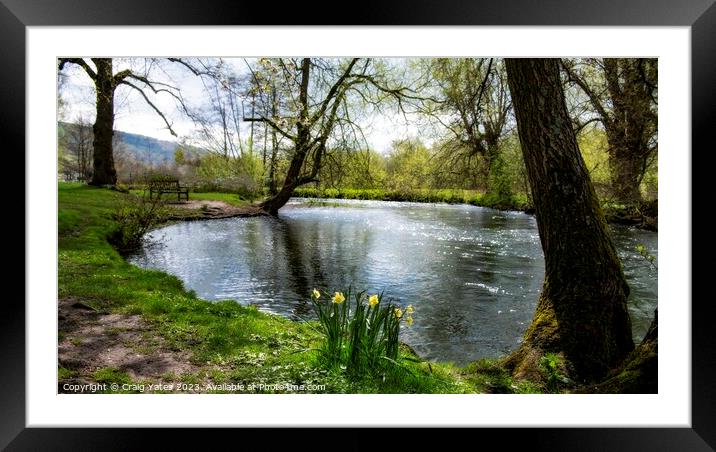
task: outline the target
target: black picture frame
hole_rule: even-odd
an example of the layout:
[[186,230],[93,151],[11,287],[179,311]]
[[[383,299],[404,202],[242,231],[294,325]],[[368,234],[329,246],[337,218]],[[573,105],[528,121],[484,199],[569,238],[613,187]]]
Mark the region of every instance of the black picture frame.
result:
[[[126,0],[119,2],[88,0],[0,0],[0,48],[4,65],[0,75],[0,126],[5,148],[25,149],[25,27],[39,25],[263,25],[289,25],[293,23],[348,25],[436,25],[691,26],[691,34],[692,96],[692,150],[714,151],[711,138],[716,100],[716,8],[713,0],[565,0],[439,1],[415,0],[367,1],[344,11],[340,6],[323,22],[320,3],[298,2],[277,5],[268,12],[265,2],[206,0],[199,2],[165,2],[158,0]],[[508,432],[501,429],[483,429],[469,433],[478,444],[490,445],[493,441],[520,450],[713,450],[716,446],[716,345],[712,336],[713,296],[697,297],[694,292],[692,307],[692,428],[618,428],[598,429],[576,428],[518,429]],[[0,374],[3,385],[0,389],[0,448],[23,450],[141,449],[148,445],[146,436],[161,436],[162,444],[175,443],[185,448],[227,440],[241,449],[241,434],[227,429],[207,431],[168,429],[141,429],[87,428],[55,429],[25,428],[25,313],[24,296],[6,298],[0,318]],[[271,450],[280,442],[295,443],[310,436],[287,432],[269,435]],[[694,260],[692,282],[704,281],[709,266],[696,266]],[[407,433],[394,436],[407,446],[422,439],[422,434]],[[352,441],[344,446],[362,449],[368,439]],[[702,205],[697,202],[700,192],[694,185],[692,206]],[[685,291],[683,301],[689,303],[693,297]],[[332,434],[345,435],[344,429],[336,429]],[[694,181],[709,179],[694,174]],[[706,171],[693,164],[693,170]]]

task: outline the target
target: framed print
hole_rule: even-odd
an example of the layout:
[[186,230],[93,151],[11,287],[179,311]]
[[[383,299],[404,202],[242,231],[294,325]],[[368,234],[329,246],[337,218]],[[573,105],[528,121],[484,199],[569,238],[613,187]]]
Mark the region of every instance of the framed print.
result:
[[[596,3],[553,2],[541,6],[522,1],[465,5],[455,1],[438,6],[397,1],[367,6],[337,18],[337,23],[321,25],[313,11],[291,4],[285,9],[267,12],[265,4],[214,1],[167,8],[159,2],[123,3],[122,6],[91,3],[0,0],[5,69],[2,73],[2,103],[9,113],[3,117],[3,137],[25,151],[27,261],[25,304],[16,299],[6,307],[2,328],[2,369],[6,389],[0,392],[0,403],[4,408],[0,445],[11,450],[42,448],[46,443],[68,450],[90,443],[98,447],[141,448],[144,435],[161,435],[161,430],[143,429],[143,436],[124,431],[134,427],[336,427],[336,434],[356,435],[340,427],[479,427],[485,441],[505,437],[505,431],[494,427],[512,427],[520,434],[509,440],[519,447],[581,450],[709,450],[716,447],[713,353],[708,298],[692,297],[692,271],[705,268],[691,264],[693,196],[709,189],[691,189],[692,149],[709,149],[715,78],[716,9],[710,1]],[[378,111],[389,96],[407,119],[405,101],[441,124],[470,114],[462,111],[453,91],[440,90],[469,72],[476,83],[472,97],[481,99],[484,92],[500,100],[501,91],[520,99],[504,105],[516,154],[526,166],[495,173],[487,156],[471,167],[468,159],[459,174],[474,174],[476,183],[460,186],[464,204],[471,189],[482,194],[475,206],[500,207],[484,204],[487,184],[498,185],[512,173],[511,186],[533,184],[525,190],[525,209],[535,211],[535,176],[544,163],[519,143],[544,120],[537,103],[516,94],[518,77],[542,72],[553,76],[560,93],[570,89],[596,114],[579,113],[575,127],[599,122],[600,104],[610,109],[627,102],[614,97],[631,73],[657,107],[644,114],[644,147],[663,145],[661,165],[644,158],[643,187],[648,183],[647,164],[663,173],[660,191],[654,174],[651,192],[668,212],[658,225],[666,241],[653,235],[628,239],[635,257],[652,265],[659,275],[662,357],[651,389],[596,395],[598,384],[561,392],[555,388],[577,387],[569,376],[607,375],[602,361],[564,357],[528,349],[513,368],[539,369],[539,388],[503,378],[489,360],[472,366],[488,378],[478,384],[463,375],[473,359],[463,362],[455,349],[466,350],[467,339],[490,342],[501,335],[513,306],[496,305],[487,315],[482,307],[454,304],[452,310],[432,311],[411,297],[443,296],[456,299],[463,293],[484,293],[495,304],[508,283],[488,284],[493,274],[478,269],[486,280],[463,284],[452,292],[450,274],[441,265],[459,269],[459,259],[476,251],[461,249],[468,241],[450,236],[426,239],[425,229],[457,227],[474,213],[447,206],[437,219],[416,209],[395,219],[391,208],[372,203],[415,200],[394,193],[430,193],[449,186],[436,176],[429,188],[401,177],[460,152],[439,141],[410,141],[429,122],[407,125],[401,142],[389,130],[398,126],[374,126],[385,150],[367,156],[383,162],[356,176],[354,186],[340,185],[351,177],[337,160],[354,158],[326,148],[345,146],[361,120],[349,115],[349,103],[363,102]],[[155,209],[152,200],[177,197],[179,207],[169,206],[166,219],[226,218],[210,222],[189,221],[161,230],[167,237],[155,247],[161,252],[142,251],[127,258],[138,266],[176,275],[121,269],[80,256],[88,245],[72,235],[84,224],[106,226],[97,218],[132,222],[133,209]],[[109,136],[110,153],[117,140],[125,139],[126,154],[143,130],[165,128],[173,133],[182,125],[155,96],[167,92],[190,117],[196,134],[167,152],[175,170],[157,163],[152,173],[129,158],[103,174],[96,149]],[[215,117],[231,114],[239,125],[229,133],[224,121],[224,157],[212,159],[200,153],[214,145],[215,127],[197,118],[200,108],[190,105],[212,95],[210,91],[173,91],[174,69],[160,69],[169,78],[155,81],[134,67],[154,67],[154,57],[166,57],[189,76],[201,77],[204,87],[216,82]],[[98,213],[80,208],[58,215],[58,196],[77,196],[68,203],[101,202],[90,195],[58,193],[58,179],[91,180],[91,185],[110,185],[133,196],[146,190],[141,204]],[[544,231],[526,214],[515,218],[491,212],[484,230],[516,221],[517,237],[498,233],[489,239],[498,244],[501,239],[529,248],[510,264],[539,261],[540,277],[532,290],[535,300],[548,288],[541,283]],[[149,126],[138,106],[132,110],[137,128],[123,130],[129,115],[115,116],[110,104],[108,130],[101,138],[101,73],[115,86],[132,91],[160,126]],[[71,103],[90,92],[89,108],[96,117],[93,129],[76,121],[81,109],[70,109],[72,121],[57,120],[57,67],[85,80],[66,89]],[[238,135],[235,163],[256,180],[231,179],[232,201],[217,197],[202,175],[220,173],[231,148],[225,137]],[[71,171],[57,171],[58,133],[84,140],[95,148],[93,167],[78,149]],[[403,81],[422,70],[441,80],[426,98],[390,86],[384,74],[397,67]],[[219,240],[231,216],[267,215],[272,218],[239,240],[241,248]],[[240,299],[224,282],[239,276],[260,282],[244,290],[253,301],[246,307],[202,300]],[[330,276],[335,269],[363,266],[359,275],[375,285],[356,295],[350,281]],[[555,171],[556,175],[614,165],[604,154],[599,162],[593,154]],[[265,370],[240,373],[235,362],[266,366],[300,382],[278,387]],[[292,205],[294,222],[271,217],[295,195],[299,180],[310,187],[299,193],[306,205]],[[127,355],[152,351],[144,364],[158,367],[150,376],[127,372],[138,364],[121,361]],[[474,309],[497,326],[488,331],[470,331],[464,312]],[[109,312],[114,316],[97,316],[79,337],[58,322]],[[140,315],[164,329],[159,346],[134,323]],[[415,287],[404,292],[380,278],[382,271],[403,269],[402,279]],[[285,315],[301,324],[288,334],[261,310]],[[476,133],[489,147],[488,124],[470,130],[469,120],[453,122],[467,129],[453,140]],[[639,337],[655,332],[656,289]],[[296,354],[311,353],[328,371],[309,373]],[[111,340],[90,336],[110,317],[118,320]],[[240,86],[246,104],[223,103],[220,92]],[[108,231],[114,250],[127,245],[128,228]],[[356,376],[364,374],[391,382],[390,390],[377,390]],[[439,240],[452,246],[427,253],[413,251],[425,241]],[[518,57],[552,57],[550,65],[527,68]],[[316,232],[319,224],[305,217],[320,211],[335,227]],[[264,304],[268,292],[298,300],[288,305]],[[197,430],[173,431],[174,440],[193,444]],[[81,366],[57,364],[103,357],[84,374]],[[376,222],[394,221],[383,235],[368,236]],[[576,323],[595,344],[598,330],[586,321]],[[634,278],[630,268],[614,258],[614,274]],[[112,66],[112,59],[137,57],[139,66]],[[543,339],[505,340],[520,350]],[[605,74],[602,93],[590,93],[589,84]],[[121,309],[115,299],[126,295],[140,300]],[[601,128],[591,140],[607,143],[613,137]],[[378,294],[386,286],[399,293],[397,302]],[[390,230],[411,231],[410,243],[389,234]],[[337,138],[322,131],[341,127],[352,131]],[[271,74],[282,74],[286,86],[276,90]],[[534,306],[519,326],[521,338],[534,313]],[[259,207],[244,200],[270,193]],[[346,200],[349,190],[364,190],[357,201]],[[565,328],[569,321],[561,316],[547,324]],[[229,429],[210,433],[215,439],[233,436]],[[367,57],[383,57],[373,73]],[[246,347],[239,354],[222,354],[227,347]],[[627,292],[613,295],[621,300],[626,319]],[[281,256],[280,265],[268,265],[266,256]],[[57,313],[53,293],[65,293]],[[414,275],[438,273],[432,283]],[[412,162],[387,159],[403,152]],[[611,65],[624,64],[618,75],[610,75]],[[96,273],[82,276],[81,269],[95,265]],[[211,259],[191,260],[211,249]],[[428,325],[421,312],[441,321]],[[592,282],[597,292],[603,285],[595,274]],[[398,330],[410,345],[398,345]],[[610,196],[626,196],[613,185]],[[142,139],[161,147],[161,138]],[[381,182],[359,187],[369,177]],[[287,26],[295,19],[311,26]],[[435,256],[455,252],[455,260]],[[116,102],[132,103],[128,93]],[[309,275],[295,269],[313,266]],[[92,129],[92,138],[81,137],[83,131]],[[652,239],[653,249],[638,244]],[[300,238],[311,234],[314,246]],[[659,272],[653,254],[660,252]],[[362,240],[352,239],[350,233],[361,234]]]

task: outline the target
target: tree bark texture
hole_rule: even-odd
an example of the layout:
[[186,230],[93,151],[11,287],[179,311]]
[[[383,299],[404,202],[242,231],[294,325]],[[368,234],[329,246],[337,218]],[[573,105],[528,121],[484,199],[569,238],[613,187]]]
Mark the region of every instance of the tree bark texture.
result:
[[580,382],[598,381],[623,360],[634,347],[631,337],[631,326],[626,300],[629,292],[616,251],[573,131],[564,98],[557,59],[506,59],[509,84],[518,125],[519,136],[535,206],[540,238],[545,258],[545,279],[533,320],[526,332],[521,347],[504,362],[517,375],[526,376],[534,372],[541,357],[546,352],[561,354],[565,359],[571,377]]
[[643,340],[635,350],[631,353],[620,367],[611,372],[606,380],[596,385],[586,387],[584,392],[593,393],[617,393],[621,394],[636,393],[641,394],[645,393],[654,394],[658,393],[658,312],[655,310],[655,316]]
[[112,141],[113,135],[114,113],[114,97],[115,85],[112,70],[112,59],[108,58],[93,58],[97,69],[95,83],[97,100],[96,105],[96,118],[93,128],[94,135],[93,144],[93,173],[90,185],[116,185],[117,177],[114,162]]

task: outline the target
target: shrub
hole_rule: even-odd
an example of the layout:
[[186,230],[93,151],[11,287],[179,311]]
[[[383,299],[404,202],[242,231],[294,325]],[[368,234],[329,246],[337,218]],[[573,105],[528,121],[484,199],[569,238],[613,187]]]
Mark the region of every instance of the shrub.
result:
[[159,197],[152,199],[148,196],[135,196],[129,195],[119,203],[112,215],[115,222],[115,227],[109,235],[109,241],[120,253],[124,254],[138,249],[141,245],[143,236],[155,225],[161,221],[166,215],[166,211]]
[[356,379],[384,374],[387,368],[398,365],[399,335],[401,323],[412,325],[413,308],[409,305],[404,311],[390,302],[383,302],[383,294],[368,295],[365,291],[353,293],[351,287],[345,292],[336,292],[328,299],[321,300],[321,293],[315,288],[310,299],[319,321],[324,338],[320,353],[323,365],[329,368],[345,370],[349,376]]

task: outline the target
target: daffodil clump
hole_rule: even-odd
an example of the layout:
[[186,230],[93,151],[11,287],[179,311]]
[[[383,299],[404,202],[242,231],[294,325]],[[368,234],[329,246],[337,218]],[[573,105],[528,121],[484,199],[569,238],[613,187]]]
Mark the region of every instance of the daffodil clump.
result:
[[337,291],[322,300],[322,293],[316,289],[312,290],[311,301],[322,328],[325,339],[321,351],[321,357],[327,367],[331,368],[344,369],[350,376],[359,378],[378,375],[388,367],[398,365],[399,352],[399,334],[401,323],[412,326],[414,309],[411,304],[403,310],[387,301],[383,302],[383,294],[369,294],[363,291],[354,294],[350,287],[345,293]]

